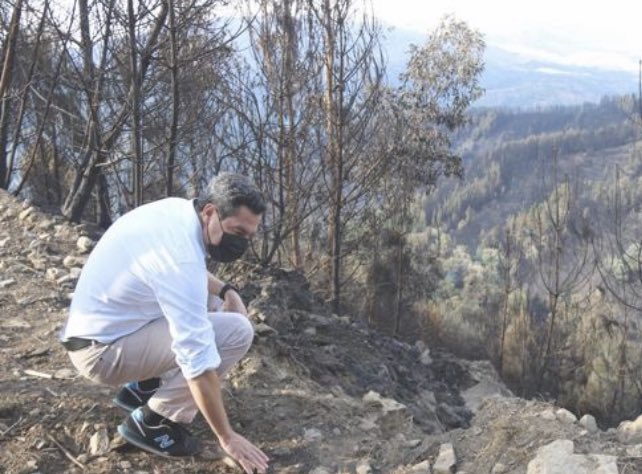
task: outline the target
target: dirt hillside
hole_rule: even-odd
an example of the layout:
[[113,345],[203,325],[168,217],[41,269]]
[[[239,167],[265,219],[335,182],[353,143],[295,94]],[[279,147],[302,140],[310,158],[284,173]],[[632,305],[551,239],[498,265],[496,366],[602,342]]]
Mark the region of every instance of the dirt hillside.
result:
[[[617,464],[619,472],[642,472],[642,438],[634,424],[623,430],[600,431],[585,419],[581,423],[551,405],[511,397],[488,363],[463,361],[420,344],[411,345],[383,337],[347,317],[334,316],[312,292],[300,274],[283,270],[246,267],[236,274],[257,332],[251,353],[227,379],[225,398],[233,425],[271,456],[271,473],[438,473],[445,472],[492,473],[558,472],[537,469],[538,450],[559,439],[573,443],[569,462]],[[116,388],[95,385],[75,375],[63,348],[57,342],[73,289],[87,255],[100,234],[90,226],[71,224],[0,192],[0,473],[233,473],[241,471],[221,455],[210,432],[200,417],[190,429],[203,440],[206,448],[197,458],[168,460],[146,454],[123,443],[115,431],[126,413],[110,404]],[[614,458],[580,458],[576,456],[596,453]],[[568,444],[557,443],[549,449],[567,449]]]

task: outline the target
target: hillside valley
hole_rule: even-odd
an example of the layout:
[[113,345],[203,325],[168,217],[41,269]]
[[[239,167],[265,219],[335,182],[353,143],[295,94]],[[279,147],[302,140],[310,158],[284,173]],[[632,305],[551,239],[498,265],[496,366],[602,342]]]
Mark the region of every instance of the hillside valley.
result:
[[567,180],[578,191],[578,200],[595,211],[604,211],[607,200],[612,198],[613,183],[616,169],[636,180],[642,172],[639,143],[641,130],[632,111],[633,98],[628,97],[604,99],[600,104],[585,104],[580,106],[554,107],[537,111],[522,111],[506,109],[482,109],[474,113],[470,125],[458,134],[456,140],[464,162],[465,178],[445,180],[426,201],[427,220],[440,218],[456,241],[473,249],[482,244],[492,244],[501,234],[501,228],[511,217],[529,209],[551,192],[556,172],[558,183]]
[[[306,280],[294,272],[243,266],[241,284],[257,334],[252,352],[229,377],[225,394],[233,424],[257,442],[272,457],[272,472],[293,473],[527,473],[547,472],[548,463],[561,463],[573,472],[634,473],[642,467],[642,421],[603,431],[589,415],[578,422],[574,414],[544,402],[516,398],[502,385],[490,363],[465,361],[419,342],[410,344],[385,337],[346,316],[332,315],[310,290]],[[119,473],[240,472],[231,461],[221,454],[200,418],[191,430],[204,440],[205,451],[194,459],[168,460],[147,455],[125,444],[114,431],[124,414],[110,403],[115,389],[93,385],[77,376],[57,339],[75,281],[99,231],[88,224],[73,225],[2,192],[0,196],[0,299],[2,305],[0,357],[0,473]]]

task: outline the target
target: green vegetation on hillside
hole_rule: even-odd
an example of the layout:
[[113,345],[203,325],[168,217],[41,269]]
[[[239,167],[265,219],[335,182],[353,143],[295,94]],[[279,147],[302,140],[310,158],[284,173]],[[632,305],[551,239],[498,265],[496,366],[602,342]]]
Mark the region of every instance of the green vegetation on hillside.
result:
[[642,334],[639,322],[642,311],[642,220],[639,213],[642,203],[642,168],[639,119],[632,113],[633,97],[605,99],[598,105],[549,109],[537,112],[479,111],[470,126],[458,135],[460,146],[465,150],[466,178],[443,185],[426,199],[424,209],[431,224],[429,234],[440,236],[440,258],[434,263],[440,276],[433,292],[420,298],[419,311],[427,333],[437,336],[447,346],[465,356],[490,358],[513,388],[525,395],[545,394],[554,397],[574,411],[595,413],[607,424],[638,413],[642,392],[638,383],[642,361]]

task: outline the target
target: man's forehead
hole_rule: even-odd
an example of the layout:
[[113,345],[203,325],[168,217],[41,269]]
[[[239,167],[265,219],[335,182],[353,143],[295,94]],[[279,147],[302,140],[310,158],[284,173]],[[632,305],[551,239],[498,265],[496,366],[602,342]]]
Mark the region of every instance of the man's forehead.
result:
[[229,216],[225,220],[227,225],[243,231],[247,234],[251,234],[255,233],[260,222],[261,216],[253,213],[250,209],[245,206],[240,206],[235,213]]

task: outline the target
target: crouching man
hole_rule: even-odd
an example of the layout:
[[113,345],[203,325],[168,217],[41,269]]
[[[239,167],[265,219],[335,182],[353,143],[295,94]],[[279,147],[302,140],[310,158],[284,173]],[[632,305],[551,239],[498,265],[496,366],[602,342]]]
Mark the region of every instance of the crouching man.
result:
[[[222,400],[221,379],[247,352],[253,339],[253,329],[241,298],[234,288],[208,273],[205,262],[207,253],[216,261],[229,262],[239,258],[247,248],[249,238],[256,233],[265,204],[260,192],[245,176],[222,173],[210,182],[205,193],[196,200],[169,198],[141,206],[118,219],[100,239],[83,269],[74,294],[67,323],[62,333],[62,342],[79,373],[98,384],[124,385],[113,402],[132,412],[117,429],[124,439],[144,450],[164,456],[188,456],[198,453],[197,442],[182,425],[191,422],[199,409],[215,434],[222,448],[248,472],[266,472],[268,456],[230,426]],[[208,313],[208,301],[218,302],[221,311]]]

